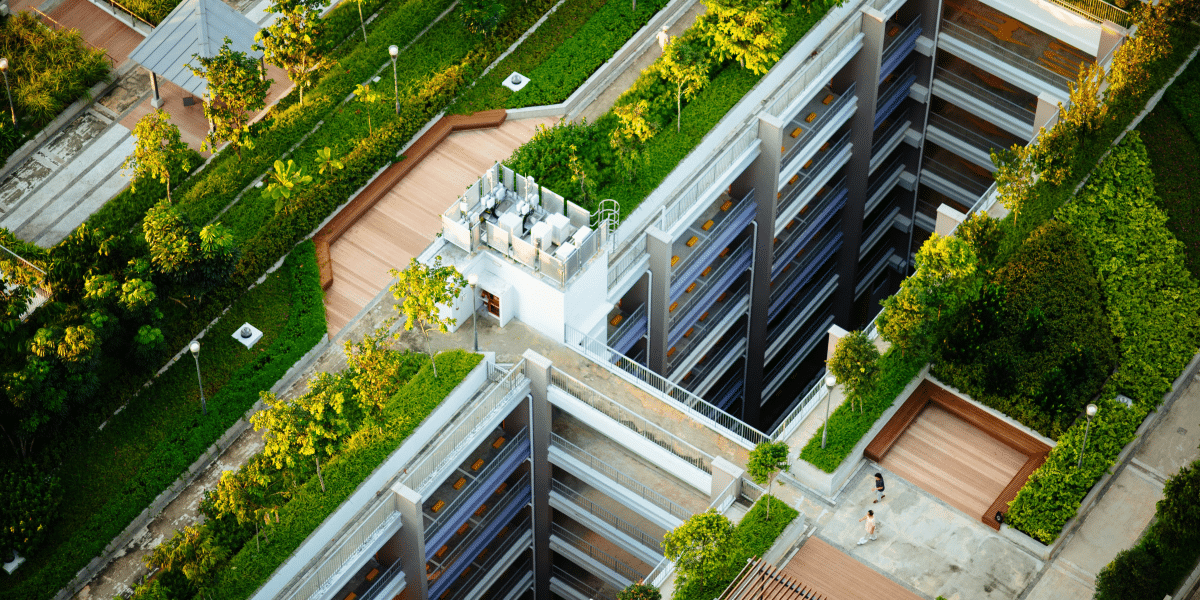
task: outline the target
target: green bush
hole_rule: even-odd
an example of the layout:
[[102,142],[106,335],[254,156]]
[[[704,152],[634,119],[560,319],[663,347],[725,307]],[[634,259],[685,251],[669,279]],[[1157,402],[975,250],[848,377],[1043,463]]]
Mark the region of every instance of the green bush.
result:
[[[309,241],[290,255],[283,266],[263,283],[243,295],[205,336],[199,358],[206,391],[208,414],[201,416],[195,364],[186,354],[144,389],[136,387],[123,400],[124,408],[96,431],[96,423],[83,423],[78,431],[64,432],[65,439],[55,441],[64,448],[58,473],[63,483],[64,501],[47,533],[46,545],[28,557],[31,562],[10,577],[0,598],[25,599],[52,595],[94,557],[163,490],[177,478],[257,401],[259,391],[270,387],[326,334],[323,299],[313,245]],[[246,321],[264,330],[264,337],[249,351],[231,336]]]
[[[675,588],[673,600],[706,600],[718,597],[734,579],[751,558],[763,556],[771,547],[782,532],[799,514],[796,510],[770,495],[763,495],[735,527],[732,539],[717,564],[706,564],[701,567],[707,574],[707,578],[684,581]],[[770,507],[771,518],[767,519],[768,503]]]
[[1103,307],[1101,293],[1083,244],[1068,225],[1052,221],[1035,230],[1005,265],[995,271],[992,286],[949,327],[948,339],[936,346],[940,356],[935,361],[934,374],[975,398],[1051,438],[1056,438],[1073,423],[1084,405],[1097,393],[1118,359]]
[[821,448],[822,431],[817,431],[800,452],[800,458],[828,473],[833,473],[886,410],[891,407],[905,387],[921,370],[928,360],[927,356],[914,354],[908,357],[893,348],[883,355],[878,362],[880,369],[877,383],[870,394],[862,398],[862,412],[850,409],[849,402],[838,406],[829,417],[825,449]]
[[268,525],[263,531],[268,540],[259,550],[250,544],[232,557],[227,566],[219,572],[216,583],[206,593],[211,597],[232,600],[246,598],[253,594],[323,521],[339,507],[354,491],[420,424],[478,363],[482,356],[458,350],[437,355],[439,377],[434,378],[428,363],[385,405],[381,431],[371,427],[359,431],[346,443],[342,452],[322,467],[326,490],[323,494],[315,479],[308,480],[279,511],[279,523]]
[[[1200,339],[1200,298],[1196,283],[1186,269],[1181,247],[1165,226],[1166,216],[1154,205],[1153,178],[1140,137],[1134,132],[1102,163],[1075,201],[1059,210],[1060,219],[1071,226],[1086,247],[1106,303],[1105,308],[1120,357],[1120,366],[1098,403],[1100,410],[1092,422],[1082,469],[1076,467],[1087,426],[1081,418],[1062,436],[1042,467],[1035,472],[1010,505],[1008,521],[1013,526],[1044,543],[1051,543],[1078,508],[1087,491],[1107,472],[1124,446],[1134,439],[1137,427],[1157,404],[1192,357]],[[1134,399],[1131,409],[1111,399],[1118,391]]]
[[17,470],[0,472],[0,524],[0,558],[6,562],[10,559],[12,551],[25,556],[38,545],[45,534],[45,526],[51,519],[61,498],[59,482],[57,478],[44,472],[35,465],[25,465]]
[[[120,192],[89,217],[86,222],[90,227],[112,233],[118,233],[135,229],[140,231],[139,223],[149,209],[166,196],[166,184],[152,178],[148,178],[138,183],[136,191],[128,187]],[[180,167],[172,170],[171,181],[176,184],[171,188],[175,190],[188,174]],[[199,154],[189,150],[190,155],[188,161],[192,165],[201,165],[203,161]]]

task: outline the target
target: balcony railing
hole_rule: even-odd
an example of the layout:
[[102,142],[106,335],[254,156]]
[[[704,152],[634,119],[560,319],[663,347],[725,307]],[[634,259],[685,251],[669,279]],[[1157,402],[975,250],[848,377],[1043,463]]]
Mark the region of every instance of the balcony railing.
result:
[[487,390],[483,398],[474,404],[466,414],[451,423],[453,430],[438,437],[438,442],[421,456],[407,471],[401,482],[419,493],[424,491],[427,486],[434,483],[433,479],[436,474],[461,461],[464,452],[474,449],[474,444],[468,445],[466,441],[474,439],[488,422],[493,412],[508,404],[513,396],[522,393],[528,379],[524,374],[524,359],[522,359]]
[[627,579],[633,582],[640,581],[645,575],[622,561],[597,548],[582,538],[576,535],[558,523],[551,523],[551,533],[596,561]]
[[909,93],[916,80],[915,65],[910,63],[908,67],[898,74],[892,74],[893,81],[882,85],[886,86],[879,93],[878,107],[875,115],[873,127],[877,129],[901,104],[903,100]]
[[668,358],[668,363],[671,379],[675,379],[683,373],[676,368],[684,364],[689,354],[689,350],[692,346],[707,338],[713,330],[720,329],[724,331],[728,326],[722,329],[722,325],[729,314],[736,311],[739,316],[745,314],[749,304],[749,283],[747,280],[733,292],[729,296],[725,301],[721,302],[715,313],[711,313],[701,321],[698,321],[680,334],[680,338],[673,341],[669,340],[669,347],[678,349],[674,355]]
[[[806,312],[811,312],[814,308],[813,303],[820,297],[822,303],[835,290],[833,283],[838,277],[836,264],[830,264],[822,269],[809,280],[813,283],[804,287],[808,288],[801,294],[792,298],[784,306],[788,309],[777,315],[773,315],[768,330],[768,340],[777,340]],[[775,343],[771,342],[768,348],[768,360],[774,356],[770,352]]]
[[777,441],[787,440],[795,430],[811,413],[828,394],[830,388],[823,383],[825,371],[823,367],[817,377],[818,384],[814,385],[800,397],[792,409],[779,423],[775,430],[773,438]]
[[829,326],[833,324],[833,315],[827,310],[819,316],[813,319],[811,325],[802,331],[786,349],[780,353],[780,357],[775,360],[775,364],[768,367],[764,378],[768,383],[763,392],[764,401],[769,400],[792,374],[796,368],[813,350],[819,342],[819,334],[827,330]]
[[632,524],[622,519],[565,484],[558,480],[552,480],[551,490],[558,493],[578,507],[636,541],[649,549],[661,554],[662,535],[656,537],[648,534]]
[[830,144],[830,148],[813,161],[807,168],[802,168],[795,183],[788,182],[782,197],[778,202],[777,212],[781,215],[787,212],[791,207],[794,200],[800,196],[801,192],[832,177],[834,173],[828,168],[835,163],[839,165],[849,158],[847,150],[853,146],[850,140],[850,132],[847,131]]
[[935,71],[935,84],[939,80],[950,86],[958,89],[1022,123],[1032,126],[1035,116],[1035,112],[1022,105],[1000,96],[986,86],[980,84],[970,79],[943,67],[937,67]]
[[1054,3],[1069,9],[1087,18],[1101,22],[1107,20],[1128,29],[1133,23],[1132,16],[1127,12],[1102,0],[1050,0]]
[[[573,349],[623,377],[631,377],[662,394],[662,398],[675,404],[677,408],[721,435],[751,449],[761,442],[769,439],[766,435],[733,416],[713,406],[701,398],[687,391],[648,368],[567,324],[565,330],[565,343]],[[699,468],[710,469],[707,463]]]
[[[448,523],[458,524],[469,516],[462,514],[459,510],[463,505],[471,500],[481,483],[491,481],[494,475],[502,468],[518,453],[522,453],[527,457],[530,451],[528,429],[523,429],[510,440],[500,453],[490,460],[486,466],[447,504],[438,511],[437,516],[426,525],[425,534],[425,539],[432,541],[439,539],[438,532]],[[465,465],[462,470],[466,470]]]
[[785,167],[806,147],[815,142],[809,138],[809,133],[818,131],[839,114],[845,106],[857,100],[855,93],[855,85],[853,84],[841,94],[815,122],[810,124],[801,122],[802,115],[797,115],[796,119],[789,124],[788,129],[790,130],[794,127],[801,127],[804,131],[796,142],[784,155],[781,162]]
[[646,238],[644,234],[637,236],[636,240],[622,252],[622,254],[610,262],[608,274],[608,289],[611,290],[616,283],[622,279],[631,269],[645,260],[646,248]]
[[659,493],[637,481],[556,433],[551,433],[551,444],[565,453],[651,503],[666,511],[673,516],[681,520],[685,520],[691,516],[692,512],[685,509]]
[[[834,73],[827,72],[846,49],[861,38],[861,19],[850,19],[827,43],[822,45],[821,51],[814,54],[797,74],[791,78],[788,86],[783,93],[777,95],[766,111],[779,118],[790,120],[792,115],[786,114],[791,107],[793,112],[801,107],[791,105],[811,86],[828,81]],[[851,57],[845,57],[846,61]]]
[[712,457],[687,443],[648,420],[630,411],[618,403],[608,398],[559,369],[552,369],[551,374],[551,384],[608,416],[627,428],[692,465],[710,474]]
[[889,40],[883,52],[879,80],[880,82],[898,66],[908,54],[912,52],[916,45],[916,41],[922,30],[920,23],[922,17],[918,14],[913,20],[903,31]]
[[815,206],[806,207],[806,216],[793,226],[791,234],[778,235],[779,240],[771,271],[771,278],[774,282],[788,265],[792,263],[803,248],[807,247],[845,205],[848,195],[848,189],[842,180],[821,198]]
[[384,600],[383,591],[390,587],[388,584],[398,575],[403,574],[403,565],[401,559],[397,559],[379,575],[378,575],[370,588],[361,596],[361,600]]
[[967,192],[972,198],[977,198],[989,188],[991,181],[981,181],[963,174],[960,169],[951,166],[931,157],[927,154],[922,163],[922,171],[928,171]]
[[702,197],[734,164],[736,160],[758,142],[757,129],[751,127],[734,139],[712,162],[707,168],[692,179],[692,183],[680,192],[674,200],[664,206],[660,218],[660,229],[667,232],[672,231],[676,225],[700,203]]
[[[509,549],[505,543],[517,536],[532,530],[532,518],[528,515],[524,515],[517,524],[508,526],[508,530],[500,537],[489,543],[493,549],[480,565],[464,577],[460,576],[458,581],[454,585],[448,600],[459,600],[468,596],[479,586],[482,581],[495,571]],[[495,589],[509,589],[521,579],[509,583],[505,581],[507,587]],[[519,568],[513,573],[521,573],[528,570],[527,566],[523,568]],[[531,564],[531,559],[527,557],[524,562],[526,565]],[[493,588],[498,584],[493,583]]]
[[380,533],[387,524],[392,523],[400,517],[394,494],[388,494],[378,500],[376,505],[362,519],[357,521],[353,530],[344,536],[339,537],[342,541],[338,548],[330,554],[317,566],[309,571],[302,581],[291,594],[284,597],[289,600],[308,598],[330,583],[331,578],[343,570],[349,568],[348,561],[359,555],[366,544],[377,541]]
[[612,597],[584,582],[557,565],[553,565],[552,570],[552,577],[557,579],[565,585],[569,586],[586,597],[592,600],[611,600]]
[[[669,320],[673,336],[676,341],[682,336],[682,328],[694,324],[702,312],[707,311],[716,300],[718,295],[728,290],[730,286],[741,272],[751,267],[754,238],[749,236],[745,240],[729,253],[719,266],[706,276],[700,277],[690,283],[695,285],[680,286],[681,294],[679,300],[671,299],[679,304],[674,311],[670,313]],[[689,287],[692,291],[686,292]]]
[[961,40],[972,47],[988,55],[1004,64],[1008,64],[1016,67],[1027,73],[1038,73],[1050,83],[1063,90],[1067,90],[1073,80],[1035,61],[1028,58],[1013,50],[975,32],[960,24],[948,19],[943,19],[941,23],[941,33]]
[[526,557],[508,569],[509,575],[495,582],[489,589],[488,593],[484,595],[484,600],[491,600],[502,597],[509,592],[514,590],[526,579],[532,580],[532,555],[526,555]]
[[641,304],[632,314],[628,315],[609,337],[615,348],[624,353],[646,334],[648,327],[648,320],[645,304]]
[[532,488],[527,484],[511,486],[477,526],[472,529],[459,541],[449,555],[437,561],[431,560],[429,564],[436,564],[437,568],[427,577],[429,581],[430,597],[440,597],[478,557],[486,546],[503,547],[506,539],[517,533],[518,528],[507,526],[532,499]]
[[1015,144],[1022,143],[1013,137],[991,134],[968,127],[937,113],[930,113],[930,124],[947,132],[977,148],[986,154],[990,154],[993,149],[1006,149]]

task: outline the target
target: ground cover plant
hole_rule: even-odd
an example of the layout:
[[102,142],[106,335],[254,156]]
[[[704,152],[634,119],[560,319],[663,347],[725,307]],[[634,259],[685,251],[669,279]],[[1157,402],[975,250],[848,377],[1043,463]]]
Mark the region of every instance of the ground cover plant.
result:
[[[126,408],[100,425],[105,414],[78,419],[72,427],[60,429],[42,445],[56,449],[45,457],[57,465],[60,479],[72,483],[63,487],[63,503],[47,530],[45,543],[27,556],[30,562],[12,576],[6,576],[1,598],[31,598],[51,595],[112,539],[258,399],[259,391],[270,387],[326,333],[324,307],[312,242],[298,248],[278,270],[239,300],[202,340],[200,366],[206,391],[208,415],[201,415],[195,362],[186,354],[145,389],[116,390]],[[246,321],[261,328],[265,335],[251,350],[244,347],[231,336]]]
[[[505,164],[516,171],[535,176],[540,183],[592,212],[598,207],[598,198],[613,198],[619,202],[622,216],[630,214],[703,138],[720,119],[761,79],[761,75],[741,66],[735,58],[718,60],[710,47],[706,75],[707,83],[683,104],[677,115],[677,86],[669,79],[661,58],[644,71],[630,89],[617,99],[613,110],[589,124],[566,123],[540,131],[530,142],[517,149]],[[783,54],[804,36],[837,2],[833,0],[823,0],[806,4],[793,3],[784,6],[778,23],[785,31],[777,50]],[[614,130],[644,127],[655,132],[638,153],[638,160],[623,165],[612,142]],[[685,44],[704,38],[703,27],[694,26],[680,36]],[[642,105],[635,123],[615,115],[624,107]],[[580,188],[583,180],[589,181],[592,191]]]
[[111,66],[103,51],[89,47],[76,30],[55,31],[45,26],[29,12],[21,12],[0,18],[0,55],[9,61],[8,79],[20,132],[15,130],[11,121],[7,95],[0,96],[0,104],[3,108],[4,118],[0,120],[0,165],[26,140],[31,138],[69,105],[86,94],[89,88],[107,77]]
[[[260,414],[255,427],[270,427],[264,451],[235,473],[226,473],[218,487],[209,493],[202,508],[209,518],[195,536],[211,540],[220,559],[189,575],[186,564],[171,564],[155,583],[138,588],[133,598],[158,598],[163,591],[171,598],[214,597],[233,599],[249,597],[295,550],[420,424],[479,362],[481,356],[457,350],[437,355],[440,374],[435,378],[430,360],[422,354],[386,349],[385,335],[379,332],[358,345],[346,344],[352,367],[336,375],[324,374],[311,382],[309,392],[289,404],[267,399],[273,408]],[[334,414],[345,423],[333,439],[318,477],[312,459],[302,455],[285,429],[275,430],[291,411],[312,405],[323,407],[324,414]],[[381,382],[386,385],[372,387],[370,382]]]
[[711,509],[707,512],[694,515],[670,533],[664,541],[664,551],[669,558],[677,561],[673,600],[699,600],[717,597],[739,573],[749,559],[763,556],[783,530],[800,514],[785,503],[765,493],[735,527],[727,518]]

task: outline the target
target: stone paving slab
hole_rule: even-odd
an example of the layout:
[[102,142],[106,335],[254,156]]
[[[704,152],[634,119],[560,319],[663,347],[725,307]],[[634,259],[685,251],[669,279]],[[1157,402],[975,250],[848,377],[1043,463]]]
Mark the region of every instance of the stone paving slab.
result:
[[1078,566],[1093,577],[1120,551],[1132,547],[1155,514],[1155,504],[1162,498],[1163,482],[1132,466],[1121,471],[1104,496],[1073,535],[1059,556],[1059,560],[1066,560]]
[[[39,192],[10,217],[4,219],[3,224],[11,230],[23,214],[37,209],[15,228],[15,233],[24,240],[36,240],[65,213],[72,210],[91,193],[99,188],[112,186],[104,184],[125,179],[119,174],[121,163],[132,153],[135,142],[128,130],[116,125],[97,141],[95,150],[106,149],[83,175],[75,169],[82,166],[82,161],[74,161],[71,166],[60,171],[52,181],[56,184],[65,179],[74,178],[69,188],[53,197],[47,198],[46,204],[38,205],[37,199],[47,197]],[[111,198],[110,194],[93,207],[97,208]],[[109,147],[107,142],[114,140],[114,144]],[[92,148],[85,154],[93,153]]]
[[1170,477],[1177,473],[1181,467],[1194,461],[1200,453],[1197,449],[1200,445],[1200,387],[1193,381],[1165,414],[1160,415],[1160,421],[1155,427],[1154,431],[1135,455],[1136,459],[1165,477]]
[[[1065,568],[1056,564],[1051,567],[1042,577],[1037,585],[1024,600],[1090,600],[1094,594],[1092,585],[1079,579],[1077,575],[1071,573]],[[959,600],[954,597],[947,596],[947,600]]]

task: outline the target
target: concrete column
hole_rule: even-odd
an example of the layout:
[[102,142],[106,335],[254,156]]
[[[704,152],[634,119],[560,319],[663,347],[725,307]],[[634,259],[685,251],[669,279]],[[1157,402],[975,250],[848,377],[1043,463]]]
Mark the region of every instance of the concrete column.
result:
[[161,107],[164,103],[160,95],[160,90],[157,75],[154,71],[150,71],[150,78],[153,95],[151,102],[152,107],[156,109]]
[[1097,54],[1098,58],[1102,60],[1109,55],[1124,38],[1127,32],[1124,28],[1110,21],[1106,20],[1101,24],[1101,36]]
[[1058,110],[1058,102],[1054,96],[1044,93],[1039,94],[1033,127],[1034,136],[1036,137],[1040,129],[1044,127],[1048,129],[1052,127],[1057,121],[1056,111]]
[[935,229],[935,233],[944,236],[950,236],[956,227],[967,219],[968,216],[945,204],[938,206]]
[[828,331],[827,361],[832,360],[835,353],[837,345],[849,332],[835,324],[830,327]]
[[722,457],[718,456],[712,459],[712,486],[710,496],[710,503],[715,501],[731,482],[737,481],[732,491],[735,497],[741,493],[741,480],[746,470]]
[[531,471],[533,495],[532,507],[534,596],[535,600],[551,600],[549,585],[552,563],[549,528],[551,517],[549,494],[551,483],[551,466],[548,460],[548,452],[552,427],[552,407],[548,400],[548,388],[550,384],[551,361],[532,350],[526,350],[523,356],[525,360],[525,375],[530,378],[531,397],[529,413],[532,453],[532,466]]
[[848,199],[842,211],[843,244],[838,253],[838,287],[834,295],[834,323],[850,326],[853,313],[864,211],[869,185],[870,160],[874,133],[874,119],[878,99],[880,66],[885,39],[886,14],[867,6],[862,11],[863,48],[841,75],[836,89],[846,87],[852,81],[857,82],[855,91],[858,97],[858,109],[851,121],[853,152],[847,167]]
[[669,317],[672,246],[672,241],[668,234],[652,225],[646,230],[647,248],[651,281],[648,306],[648,339],[647,366],[653,371],[665,377],[667,343],[669,335]]
[[397,496],[397,502],[401,515],[402,525],[398,534],[400,545],[400,558],[405,576],[407,597],[411,600],[428,600],[428,584],[425,569],[427,558],[424,535],[424,524],[422,512],[422,499],[420,494],[403,484],[397,483],[390,488]]
[[[768,113],[759,116],[758,130],[761,152],[748,169],[749,176],[743,186],[753,187],[758,205],[755,218],[757,226],[754,261],[752,267],[753,279],[748,330],[748,345],[745,372],[744,399],[741,420],[755,427],[763,427],[760,416],[765,365],[765,350],[769,342],[767,338],[770,298],[770,275],[773,258],[773,239],[778,206],[778,179],[782,162],[783,130],[786,124]],[[745,193],[750,190],[737,190],[735,184],[735,192]]]

